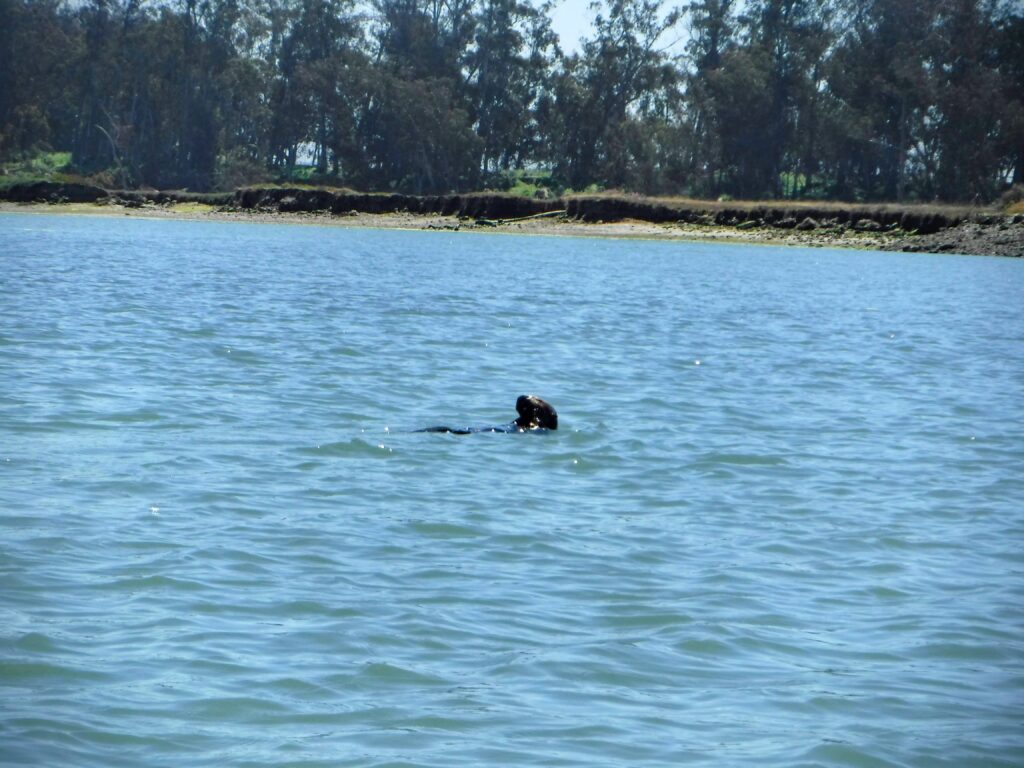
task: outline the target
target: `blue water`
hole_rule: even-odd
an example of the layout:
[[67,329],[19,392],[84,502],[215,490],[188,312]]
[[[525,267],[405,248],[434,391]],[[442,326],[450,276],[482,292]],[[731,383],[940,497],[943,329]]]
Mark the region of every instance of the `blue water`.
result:
[[[57,766],[861,766],[1021,766],[1024,747],[1024,261],[1007,259],[719,245],[8,214],[0,222],[0,764]],[[555,404],[562,428],[549,435],[423,434],[411,430],[434,424],[478,426],[508,422],[517,396],[529,391]]]

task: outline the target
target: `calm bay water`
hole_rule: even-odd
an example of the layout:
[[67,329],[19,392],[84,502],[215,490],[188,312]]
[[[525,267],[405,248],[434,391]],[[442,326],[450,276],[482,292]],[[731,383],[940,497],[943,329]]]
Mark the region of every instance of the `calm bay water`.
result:
[[[1019,766],[1024,764],[1024,265],[1020,260],[690,244],[4,214],[0,229],[0,764],[58,766]],[[513,419],[515,397],[531,391],[554,403],[562,429],[550,435],[414,434],[424,425],[494,425]]]

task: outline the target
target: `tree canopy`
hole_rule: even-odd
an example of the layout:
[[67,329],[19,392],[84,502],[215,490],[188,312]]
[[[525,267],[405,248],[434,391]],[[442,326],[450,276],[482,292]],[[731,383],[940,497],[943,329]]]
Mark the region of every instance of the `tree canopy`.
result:
[[745,198],[838,198],[852,200],[991,200],[1012,184],[1024,184],[1024,7],[1012,0],[695,0],[674,9],[657,0],[602,0],[593,4],[593,33],[575,52],[565,53],[551,28],[550,3],[512,0],[0,0],[0,160],[51,150],[68,151],[77,173],[102,175],[110,185],[197,189],[226,188],[262,178],[287,178],[300,165],[312,166],[318,178],[362,189],[433,193],[499,187],[515,170],[547,175],[558,188],[614,188],[642,193]]

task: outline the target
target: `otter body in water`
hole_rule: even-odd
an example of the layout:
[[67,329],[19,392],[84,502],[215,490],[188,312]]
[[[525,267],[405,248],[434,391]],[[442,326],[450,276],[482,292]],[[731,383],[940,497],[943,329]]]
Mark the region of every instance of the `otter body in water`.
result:
[[558,418],[555,409],[548,403],[542,399],[533,395],[522,395],[517,399],[516,406],[518,418],[507,424],[493,427],[471,428],[455,428],[444,426],[439,426],[416,430],[420,432],[436,432],[456,434],[467,434],[485,432],[516,433],[530,431],[546,431],[557,430]]

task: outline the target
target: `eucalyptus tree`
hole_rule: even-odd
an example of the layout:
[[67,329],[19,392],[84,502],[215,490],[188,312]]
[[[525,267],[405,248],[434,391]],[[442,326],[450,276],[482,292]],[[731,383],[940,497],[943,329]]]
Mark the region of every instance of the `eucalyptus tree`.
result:
[[996,34],[998,7],[996,0],[947,0],[941,5],[930,51],[931,69],[935,82],[933,118],[927,127],[934,140],[940,160],[935,170],[934,191],[943,198],[980,201],[992,199],[999,190],[1004,160],[1000,153],[1000,134],[1005,131],[1004,125],[1013,120],[1013,102],[1002,98],[1002,75],[999,69],[1000,37]]
[[722,127],[736,117],[726,113],[723,101],[722,75],[723,59],[731,55],[737,46],[737,20],[735,16],[736,0],[696,0],[684,8],[690,37],[686,46],[686,62],[688,66],[684,76],[686,87],[686,107],[681,119],[688,128],[688,140],[680,147],[683,182],[692,192],[699,194],[719,194],[723,170],[727,164],[721,139]]
[[15,157],[29,154],[52,145],[67,149],[69,132],[74,128],[76,111],[73,106],[71,90],[74,79],[73,63],[79,56],[80,34],[70,18],[61,11],[59,0],[0,0],[0,158]]
[[661,0],[609,0],[606,7],[596,2],[590,6],[595,11],[594,36],[584,41],[581,53],[564,58],[553,82],[554,107],[547,121],[548,150],[556,174],[570,185],[579,188],[593,182],[609,186],[626,186],[630,183],[638,147],[636,140],[645,132],[636,128],[665,112],[665,104],[678,84],[678,72],[663,47],[665,33],[676,25],[680,14],[675,8],[664,12]]
[[1001,10],[997,24],[997,66],[1002,77],[1001,88],[998,97],[1006,107],[1000,125],[999,144],[1004,166],[1000,173],[1002,180],[1024,186],[1024,9],[1019,4],[1007,2]]
[[179,96],[176,126],[174,167],[177,185],[207,189],[211,185],[219,149],[219,126],[221,119],[217,86],[224,71],[235,54],[233,46],[233,30],[238,19],[238,0],[182,0],[185,10],[179,17],[182,26],[177,70],[181,92]]
[[456,190],[473,186],[479,178],[480,141],[472,129],[470,92],[464,73],[475,24],[469,0],[377,0],[375,25],[372,34],[372,64],[364,81],[365,93],[357,134],[365,155],[364,179],[368,185],[423,193]]
[[521,167],[530,160],[538,142],[536,112],[538,102],[547,87],[548,70],[557,51],[557,39],[551,29],[547,6],[536,7],[523,0],[481,0],[478,8],[475,41],[466,58],[467,72],[475,129],[481,141],[480,167],[485,177],[492,171]]
[[474,36],[473,0],[374,0],[376,22],[373,34],[376,45],[376,60],[392,72],[401,72],[406,79],[439,77],[457,81],[461,80],[464,59]]
[[929,51],[933,44],[941,0],[842,0],[841,17],[844,30],[829,61],[828,89],[832,101],[829,136],[832,173],[831,196],[899,200],[906,198],[913,179],[927,176],[937,160],[935,149],[927,140],[926,125],[935,118],[935,79]]
[[736,136],[730,136],[730,130],[735,124],[721,123],[719,127],[726,142],[733,141],[735,151],[745,158],[743,173],[735,177],[736,193],[746,196],[780,196],[783,192],[783,173],[791,177],[803,167],[811,176],[816,169],[813,158],[816,150],[814,139],[820,89],[824,76],[821,64],[831,43],[827,4],[814,0],[750,0],[743,17],[748,42],[746,60],[742,63],[751,69],[753,82],[759,85],[759,93],[733,82],[733,98],[751,105],[748,121],[756,123],[756,134],[747,130]]
[[260,180],[267,175],[264,167],[271,159],[271,130],[273,118],[272,98],[277,70],[277,56],[285,30],[283,9],[277,0],[240,0],[235,23],[228,33],[233,44],[233,54],[227,60],[216,82],[219,120],[219,148],[216,181],[217,187],[232,188]]
[[111,101],[120,90],[115,80],[121,68],[117,59],[120,52],[114,44],[116,25],[111,12],[111,3],[106,0],[92,0],[79,10],[78,16],[82,29],[82,47],[76,61],[76,106],[79,117],[70,145],[74,161],[87,171],[102,168],[114,163],[120,164],[117,143],[104,125],[112,129],[110,115]]
[[293,20],[282,38],[278,55],[278,77],[273,91],[271,149],[274,160],[289,169],[296,164],[300,146],[307,143],[312,145],[314,164],[321,173],[326,172],[332,160],[336,171],[339,158],[351,140],[357,107],[354,89],[366,60],[363,51],[362,27],[353,0],[299,0],[292,10]]

